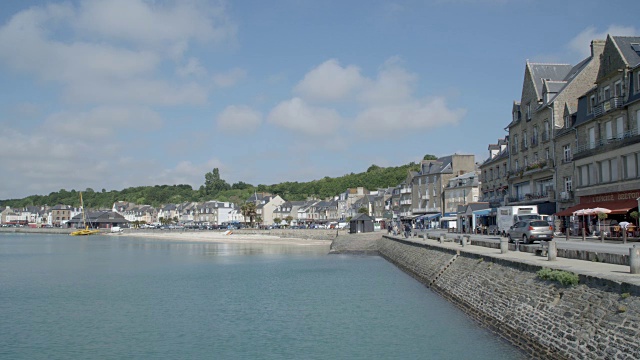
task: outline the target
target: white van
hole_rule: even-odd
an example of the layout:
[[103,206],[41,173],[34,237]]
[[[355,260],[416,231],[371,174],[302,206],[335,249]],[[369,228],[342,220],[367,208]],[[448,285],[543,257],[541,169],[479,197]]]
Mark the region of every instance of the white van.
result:
[[538,213],[537,205],[527,205],[525,206],[506,206],[498,208],[496,222],[497,222],[498,232],[502,236],[507,236],[510,227],[520,220],[537,219],[541,219],[541,217]]

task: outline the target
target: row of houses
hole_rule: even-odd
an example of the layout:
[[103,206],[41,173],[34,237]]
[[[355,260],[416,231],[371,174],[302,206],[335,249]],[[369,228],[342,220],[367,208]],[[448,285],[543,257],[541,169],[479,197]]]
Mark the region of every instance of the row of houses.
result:
[[509,134],[489,146],[489,156],[479,167],[481,172],[480,201],[487,202],[491,208],[502,205],[537,205],[540,212],[561,218],[571,216],[574,211],[598,206],[613,210],[612,214],[624,217],[637,208],[640,189],[640,37],[609,36],[604,40],[592,40],[591,55],[576,65],[564,64],[526,63],[520,100],[513,102],[511,119],[505,129]]
[[[473,155],[455,154],[421,162],[419,170],[409,172],[405,181],[394,187],[372,190],[361,188],[348,189],[329,200],[288,201],[277,195],[263,193],[252,196],[248,201],[256,204],[257,215],[263,225],[272,225],[275,219],[289,219],[290,224],[326,223],[345,220],[365,211],[380,224],[391,221],[418,221],[422,224],[447,227],[474,226],[476,214],[494,218],[496,207],[511,205],[536,205],[540,213],[561,218],[583,208],[598,206],[612,209],[614,214],[625,216],[637,209],[640,196],[640,37],[607,36],[606,40],[592,40],[590,56],[575,65],[526,62],[520,99],[513,102],[511,115],[504,130],[509,133],[488,147],[488,158],[478,164]],[[199,203],[169,204],[157,209],[150,206],[118,202],[111,210],[131,222],[156,223],[163,219],[184,223],[218,224],[247,221],[236,204],[217,201]],[[80,209],[59,205],[52,208],[5,209],[1,214],[1,222],[42,223],[59,226],[80,213]]]

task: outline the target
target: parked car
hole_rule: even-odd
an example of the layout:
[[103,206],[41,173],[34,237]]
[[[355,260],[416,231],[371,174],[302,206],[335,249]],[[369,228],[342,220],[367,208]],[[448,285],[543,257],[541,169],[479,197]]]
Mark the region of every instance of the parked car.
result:
[[516,240],[521,240],[523,243],[528,244],[535,241],[546,240],[553,240],[553,228],[544,220],[529,219],[519,221],[509,228],[508,235],[509,242],[512,242]]

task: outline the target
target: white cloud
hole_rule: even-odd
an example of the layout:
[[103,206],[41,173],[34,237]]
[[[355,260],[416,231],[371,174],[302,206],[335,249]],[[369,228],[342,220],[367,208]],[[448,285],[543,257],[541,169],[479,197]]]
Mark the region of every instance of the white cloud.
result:
[[66,101],[74,103],[86,103],[136,105],[136,104],[145,105],[172,106],[190,104],[195,106],[207,103],[208,93],[207,88],[196,82],[174,85],[162,80],[152,79],[135,78],[118,82],[114,81],[97,81],[90,83],[81,83],[68,87],[64,96]]
[[579,54],[583,58],[590,56],[590,45],[592,40],[605,40],[608,34],[615,36],[635,36],[638,32],[637,28],[630,26],[621,26],[613,24],[608,27],[607,29],[602,32],[598,32],[596,28],[592,26],[586,28],[572,39],[569,42],[568,46],[571,51]]
[[334,131],[344,121],[337,111],[327,108],[313,108],[306,103],[307,99],[314,101],[333,101],[350,97],[356,98],[361,107],[354,117],[352,125],[349,129],[352,133],[351,139],[356,139],[362,136],[397,129],[412,131],[419,129],[423,130],[444,126],[456,125],[467,112],[463,109],[451,109],[447,106],[445,96],[436,96],[425,99],[416,98],[414,91],[419,76],[406,70],[399,57],[392,57],[383,63],[374,79],[361,76],[359,68],[352,66],[343,67],[335,60],[329,60],[310,71],[293,91],[302,96],[281,103],[272,111],[268,118],[269,122],[296,131],[309,134],[326,134]]
[[178,75],[182,77],[195,76],[205,76],[207,72],[205,68],[203,67],[198,59],[193,57],[188,59],[188,60],[183,66],[179,66],[177,70]]
[[242,69],[238,68],[233,68],[227,72],[215,74],[213,77],[213,81],[216,86],[221,88],[225,88],[233,86],[246,77],[246,71]]
[[356,118],[354,126],[359,132],[371,134],[397,130],[401,137],[403,131],[412,131],[420,129],[428,129],[443,126],[456,125],[467,112],[462,109],[458,109],[452,110],[447,107],[445,99],[441,97],[438,97],[423,101],[414,101],[389,105],[377,106],[373,106],[361,112]]
[[150,129],[156,129],[162,126],[163,122],[159,114],[147,108],[139,107],[98,107],[88,111],[79,113],[67,112],[62,112],[51,115],[45,121],[43,125],[43,129],[50,129],[51,132],[58,133],[61,137],[103,139],[109,139],[117,132],[126,132]]
[[[6,63],[11,69],[31,75],[36,79],[60,84],[62,98],[72,102],[161,105],[205,104],[208,96],[208,83],[200,84],[195,81],[183,82],[171,78],[162,72],[168,64],[173,65],[172,56],[178,54],[181,58],[192,41],[220,41],[229,35],[228,31],[217,28],[217,20],[226,18],[223,7],[212,7],[206,2],[172,2],[152,3],[139,0],[125,1],[99,1],[90,0],[81,2],[78,7],[68,4],[33,7],[18,13],[0,28],[0,48],[13,50],[0,52],[0,62]],[[185,61],[179,61],[175,73],[184,76],[206,74],[206,70],[195,57]],[[128,21],[132,14],[141,17],[135,21]],[[135,51],[126,44],[136,45]],[[220,21],[223,28],[229,24]]]
[[239,106],[234,105],[226,107],[218,116],[217,121],[218,128],[224,131],[236,131],[251,132],[256,130],[262,124],[262,116],[260,112],[254,110],[247,106]]
[[410,100],[413,95],[413,88],[417,80],[417,76],[406,71],[402,66],[399,58],[393,57],[385,62],[377,75],[376,79],[367,81],[370,82],[359,95],[360,100],[368,105],[393,104],[403,103]]
[[330,59],[323,63],[306,74],[303,79],[295,87],[293,92],[308,101],[321,102],[328,102],[349,100],[353,92],[364,85],[365,80],[360,74],[360,69],[352,65],[343,68],[336,59]]
[[266,119],[269,123],[295,131],[310,135],[324,135],[329,134],[335,131],[342,121],[340,116],[336,111],[332,109],[308,106],[305,101],[299,98],[293,98],[293,99],[281,102],[270,113]]
[[235,38],[236,27],[226,16],[224,7],[219,3],[203,1],[165,1],[161,2],[137,0],[86,0],[81,3],[74,26],[81,32],[86,32],[91,35],[97,35],[107,39],[120,40],[140,45],[156,48],[160,47],[170,49],[176,55],[180,55],[182,49],[192,40],[204,42],[219,42]]
[[148,179],[148,183],[177,184],[186,184],[191,185],[194,189],[198,189],[204,182],[204,175],[209,172],[214,168],[224,169],[224,164],[218,159],[214,158],[202,163],[195,164],[190,161],[182,161],[177,163],[175,167],[166,169],[163,170]]

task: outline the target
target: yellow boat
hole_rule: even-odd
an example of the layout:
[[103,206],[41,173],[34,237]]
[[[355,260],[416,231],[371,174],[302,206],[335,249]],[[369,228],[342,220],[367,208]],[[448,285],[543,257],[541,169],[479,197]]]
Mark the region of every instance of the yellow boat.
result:
[[70,233],[70,235],[75,236],[89,235],[98,234],[99,232],[99,230],[94,230],[88,229],[88,225],[85,229],[77,230]]
[[88,225],[86,223],[84,206],[83,205],[82,193],[80,191],[80,199],[81,203],[82,213],[83,224],[85,225],[85,229],[81,229],[71,232],[70,235],[75,236],[81,236],[98,234],[101,231],[97,230],[89,229]]

